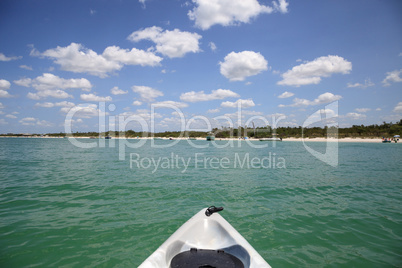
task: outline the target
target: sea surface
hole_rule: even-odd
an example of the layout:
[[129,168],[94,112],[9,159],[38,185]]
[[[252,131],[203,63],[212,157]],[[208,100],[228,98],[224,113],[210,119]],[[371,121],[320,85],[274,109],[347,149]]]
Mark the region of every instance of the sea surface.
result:
[[[140,146],[139,140],[131,140],[129,145],[117,140],[77,140],[79,146],[72,144],[69,139],[24,138],[0,138],[0,267],[137,267],[182,224],[200,210],[212,205],[225,207],[221,215],[241,233],[272,267],[402,267],[402,144],[338,143],[338,165],[332,166],[311,155],[305,145],[324,155],[327,146],[326,142],[267,142],[265,148],[255,148],[264,142],[217,141],[213,143],[205,141],[148,141]],[[85,144],[92,148],[80,148]]]

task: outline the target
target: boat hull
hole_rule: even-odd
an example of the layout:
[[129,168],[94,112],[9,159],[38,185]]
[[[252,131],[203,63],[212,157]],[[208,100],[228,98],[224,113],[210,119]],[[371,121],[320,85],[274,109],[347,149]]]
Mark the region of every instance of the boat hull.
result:
[[258,140],[262,141],[282,141],[282,139],[280,138],[262,138]]
[[151,255],[138,267],[143,268],[168,268],[173,258],[178,254],[196,249],[199,250],[222,250],[240,259],[243,263],[244,267],[253,268],[266,268],[271,267],[246,240],[243,236],[239,233],[221,216],[217,212],[207,217],[205,213],[206,209],[203,209],[184,224],[173,234]]

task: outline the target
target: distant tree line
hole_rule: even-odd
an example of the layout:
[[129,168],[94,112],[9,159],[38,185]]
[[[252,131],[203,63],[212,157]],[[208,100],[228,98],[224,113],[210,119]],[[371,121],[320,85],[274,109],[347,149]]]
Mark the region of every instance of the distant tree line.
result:
[[[273,129],[269,126],[252,128],[247,127],[229,128],[224,127],[211,129],[216,138],[235,138],[239,137],[262,138],[272,137],[274,134],[278,137],[287,138],[292,137],[299,138],[304,137],[313,138],[324,137],[345,138],[349,137],[366,138],[391,137],[402,134],[402,119],[396,123],[388,123],[384,122],[380,125],[375,124],[366,126],[362,125],[354,125],[348,128],[328,127],[321,128],[321,127],[302,128],[301,126],[297,127],[280,127]],[[156,133],[144,132],[137,132],[133,130],[128,130],[124,132],[115,131],[101,132],[76,132],[71,134],[75,137],[93,137],[95,138],[108,136],[115,137],[124,137],[128,138],[143,137],[159,137],[163,138],[192,137],[199,137],[203,138],[207,136],[209,132],[195,131],[184,131],[184,133],[177,131],[168,131]],[[54,137],[65,137],[66,133],[50,133],[44,135]],[[0,136],[26,136],[26,134],[17,134],[10,133],[6,134],[0,134]],[[29,136],[43,136],[43,134],[32,134]]]

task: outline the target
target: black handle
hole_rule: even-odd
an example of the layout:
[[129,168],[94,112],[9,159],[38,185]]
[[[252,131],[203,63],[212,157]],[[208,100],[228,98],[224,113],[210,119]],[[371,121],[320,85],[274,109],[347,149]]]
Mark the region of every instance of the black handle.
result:
[[219,212],[223,210],[225,208],[221,207],[210,206],[210,207],[206,209],[205,214],[205,215],[209,217],[211,215],[216,212]]

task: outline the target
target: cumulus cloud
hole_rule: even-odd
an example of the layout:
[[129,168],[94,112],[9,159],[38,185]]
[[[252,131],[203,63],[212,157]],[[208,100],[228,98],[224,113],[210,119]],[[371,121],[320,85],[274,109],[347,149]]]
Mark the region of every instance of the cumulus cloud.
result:
[[57,98],[61,99],[66,98],[73,98],[73,96],[62,90],[56,89],[52,90],[44,90],[38,91],[35,93],[29,92],[27,95],[27,97],[34,100],[38,100],[49,97]]
[[18,117],[12,114],[7,114],[5,117],[12,119],[16,119]]
[[315,99],[312,101],[305,99],[296,98],[293,100],[293,104],[287,105],[280,104],[279,107],[292,107],[311,106],[318,105],[327,103],[339,100],[343,97],[342,96],[333,94],[328,92],[327,92],[320,95]]
[[36,118],[32,117],[25,117],[18,122],[21,124],[27,126],[38,126],[45,127],[52,126],[52,123],[49,122],[45,120],[40,120]]
[[366,115],[352,112],[351,113],[347,113],[345,117],[347,117],[355,120],[362,119],[366,118]]
[[97,105],[95,104],[81,104],[71,107],[63,107],[59,110],[62,112],[67,114],[67,113],[71,112],[74,116],[74,117],[81,118],[87,118],[98,117],[100,113],[100,110],[99,110]]
[[10,82],[4,79],[0,79],[0,90],[7,90],[9,89],[11,85]]
[[4,90],[0,90],[0,98],[9,98],[13,96],[7,92],[9,91]]
[[348,83],[347,86],[349,88],[356,88],[354,87],[365,88],[370,87],[375,85],[370,79],[366,79],[364,83],[365,84],[357,83],[351,84],[353,83]]
[[116,95],[121,95],[129,93],[127,92],[129,91],[125,91],[120,89],[116,86],[111,89],[111,94]]
[[24,69],[32,71],[33,70],[32,66],[22,65],[18,66],[22,69]]
[[221,111],[218,109],[210,109],[206,111],[208,112],[206,113],[217,113]]
[[11,86],[10,82],[4,79],[0,79],[0,98],[8,98],[13,96],[7,92],[9,91],[7,91],[10,87]]
[[212,51],[216,51],[217,49],[217,47],[214,42],[210,42],[208,45]]
[[132,104],[132,105],[137,106],[143,105],[142,104],[142,102],[140,101],[134,101]]
[[240,105],[243,108],[247,108],[256,106],[252,99],[238,99],[237,101],[233,102],[228,101],[224,102],[221,103],[221,106],[224,107],[232,108],[236,108]]
[[70,89],[80,89],[84,91],[91,91],[92,85],[88,80],[84,78],[76,79],[65,79],[49,73],[45,73],[41,76],[39,76],[34,79],[26,78],[14,81],[15,84],[26,87],[32,87],[38,91],[35,93],[28,93],[27,97],[32,99],[37,100],[48,97],[61,98],[72,98],[74,97],[63,90]]
[[391,72],[387,72],[386,75],[387,75],[385,79],[382,82],[384,87],[385,86],[389,86],[392,84],[390,83],[402,82],[402,76],[401,78],[402,73],[402,69],[398,70],[396,70]]
[[348,61],[341,57],[337,56],[330,55],[326,56],[320,57],[310,62],[305,63],[294,67],[283,74],[282,75],[283,80],[280,81],[276,84],[281,85],[295,86],[298,87],[302,85],[315,84],[320,83],[322,77],[330,77],[332,74],[337,73],[348,74],[352,69],[352,63]]
[[90,91],[92,87],[90,81],[84,78],[76,79],[64,79],[50,73],[45,73],[41,76],[39,76],[34,79],[26,78],[14,81],[14,83],[21,86],[28,87],[32,86],[34,88],[39,91],[41,90],[66,89],[81,89],[84,91]]
[[288,98],[293,96],[295,94],[290,92],[285,91],[285,92],[278,96],[278,98]]
[[106,48],[102,54],[98,54],[94,51],[86,48],[80,44],[72,43],[66,47],[59,47],[47,50],[42,53],[40,53],[34,49],[31,51],[31,55],[36,56],[41,56],[53,59],[56,64],[60,65],[62,70],[78,73],[86,73],[104,78],[108,76],[108,73],[112,73],[121,69],[125,65],[158,66],[162,59],[151,52],[141,50],[134,48],[130,50],[121,48],[117,46],[111,46]]
[[360,113],[365,113],[371,110],[370,108],[356,108],[355,110]]
[[244,81],[247,77],[259,74],[259,73],[268,69],[268,63],[262,55],[258,53],[251,51],[244,51],[236,53],[234,52],[229,53],[224,59],[224,62],[220,62],[220,73],[231,81]]
[[199,40],[203,37],[196,33],[185,32],[178,29],[174,29],[173,31],[166,30],[164,31],[161,27],[153,26],[134,32],[128,36],[128,40],[135,42],[138,42],[142,40],[149,40],[155,43],[156,45],[154,49],[159,53],[170,58],[184,57],[183,56],[188,53],[196,53],[201,51],[199,47]]
[[22,56],[19,56],[15,57],[17,56],[12,57],[8,57],[6,56],[2,53],[0,53],[0,61],[8,61],[17,60],[22,58]]
[[394,107],[393,112],[398,113],[402,113],[402,102],[400,102]]
[[63,101],[62,102],[52,103],[53,102],[36,103],[35,106],[38,107],[48,108],[59,107],[70,107],[70,108],[75,106],[75,104],[71,102]]
[[288,4],[285,0],[273,1],[273,7],[258,4],[260,3],[256,0],[192,0],[197,5],[188,13],[189,19],[195,21],[196,26],[204,30],[208,29],[212,26],[216,24],[224,26],[236,25],[242,23],[249,23],[251,19],[256,17],[261,14],[269,14],[277,11],[282,13],[286,13],[288,12],[287,8]]
[[155,100],[155,98],[165,95],[161,91],[154,89],[150,87],[144,86],[132,86],[132,91],[139,94],[141,99],[142,100],[146,102],[151,102]]
[[105,97],[101,97],[91,93],[92,94],[81,94],[80,96],[81,100],[87,101],[102,102],[108,102],[112,101],[112,98],[109,96]]
[[218,90],[214,90],[209,94],[205,94],[203,90],[198,92],[192,91],[181,94],[180,98],[182,101],[191,102],[209,101],[213,100],[222,99],[230,97],[240,97],[240,95],[230,90],[224,89],[216,89]]
[[154,105],[161,106],[167,106],[168,109],[168,106],[173,106],[177,108],[183,108],[188,107],[188,104],[182,102],[170,101],[163,101],[159,102],[153,103]]

